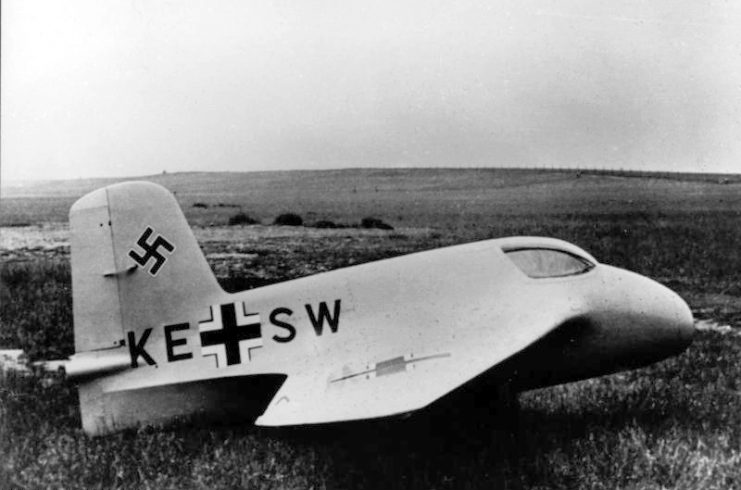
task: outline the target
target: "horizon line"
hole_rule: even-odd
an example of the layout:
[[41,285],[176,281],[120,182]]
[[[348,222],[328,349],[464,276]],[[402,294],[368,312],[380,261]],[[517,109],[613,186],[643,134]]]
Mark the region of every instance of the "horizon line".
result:
[[296,168],[290,169],[236,170],[186,170],[170,171],[164,170],[158,173],[133,175],[98,176],[59,178],[33,178],[0,180],[0,187],[5,187],[10,184],[65,182],[99,180],[143,179],[165,176],[195,174],[248,174],[271,173],[308,172],[357,171],[403,171],[407,170],[434,171],[456,170],[461,171],[506,171],[519,170],[524,171],[577,172],[599,174],[615,174],[657,176],[679,176],[683,175],[700,176],[732,176],[741,177],[741,172],[723,171],[708,172],[693,170],[645,170],[626,168],[611,168],[576,166],[532,166],[431,166],[427,167],[415,166],[385,167],[381,166],[357,167],[338,167],[307,169]]

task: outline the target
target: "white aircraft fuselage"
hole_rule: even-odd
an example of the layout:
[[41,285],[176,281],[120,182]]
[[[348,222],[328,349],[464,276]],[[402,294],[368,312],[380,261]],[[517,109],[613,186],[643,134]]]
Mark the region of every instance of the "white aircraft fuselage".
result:
[[[694,329],[690,310],[678,295],[651,279],[601,263],[575,245],[542,236],[495,239],[421,252],[323,273],[233,294],[226,294],[216,283],[179,210],[167,191],[152,184],[132,183],[104,188],[81,199],[71,210],[77,353],[68,366],[68,373],[81,376],[81,405],[85,430],[93,434],[227,408],[244,412],[262,426],[314,424],[390,416],[418,410],[475,379],[486,377],[520,390],[572,381],[644,365],[681,352],[690,344]],[[103,328],[97,327],[100,315],[110,320]],[[97,294],[108,299],[90,301]]]

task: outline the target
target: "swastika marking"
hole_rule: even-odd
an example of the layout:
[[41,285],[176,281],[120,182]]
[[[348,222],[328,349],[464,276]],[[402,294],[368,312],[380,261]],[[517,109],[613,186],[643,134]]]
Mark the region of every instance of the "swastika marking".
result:
[[147,242],[154,231],[151,227],[147,227],[137,241],[137,245],[143,250],[143,254],[138,253],[133,249],[129,251],[128,255],[137,262],[140,266],[145,267],[150,260],[154,258],[154,263],[148,271],[152,276],[156,276],[159,271],[168,259],[158,251],[160,247],[171,253],[175,250],[175,246],[165,239],[163,236],[159,235],[151,243]]
[[246,312],[244,303],[241,303],[241,308],[237,309],[234,303],[221,304],[209,307],[209,318],[198,323],[201,343],[201,355],[206,356],[214,356],[217,366],[241,364],[243,355],[251,361],[251,350],[262,347],[261,324],[259,314]]

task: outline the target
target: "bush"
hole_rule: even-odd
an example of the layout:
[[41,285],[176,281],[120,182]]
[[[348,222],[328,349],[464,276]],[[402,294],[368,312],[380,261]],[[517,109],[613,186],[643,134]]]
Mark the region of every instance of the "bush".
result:
[[386,223],[379,219],[371,217],[366,217],[361,220],[361,228],[371,229],[392,230],[395,229],[390,225]]
[[240,211],[240,212],[230,217],[228,223],[230,226],[237,225],[247,225],[256,224],[260,222],[245,213]]
[[275,225],[288,226],[303,226],[303,219],[299,215],[292,213],[285,213],[276,217],[273,224]]

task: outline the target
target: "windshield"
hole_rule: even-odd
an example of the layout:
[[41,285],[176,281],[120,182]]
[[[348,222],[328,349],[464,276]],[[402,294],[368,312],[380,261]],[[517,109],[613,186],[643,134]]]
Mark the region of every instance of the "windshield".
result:
[[591,270],[595,265],[588,260],[570,253],[559,250],[543,248],[521,248],[519,249],[505,250],[506,254],[519,269],[528,276],[532,278],[544,278],[561,277],[582,274]]

